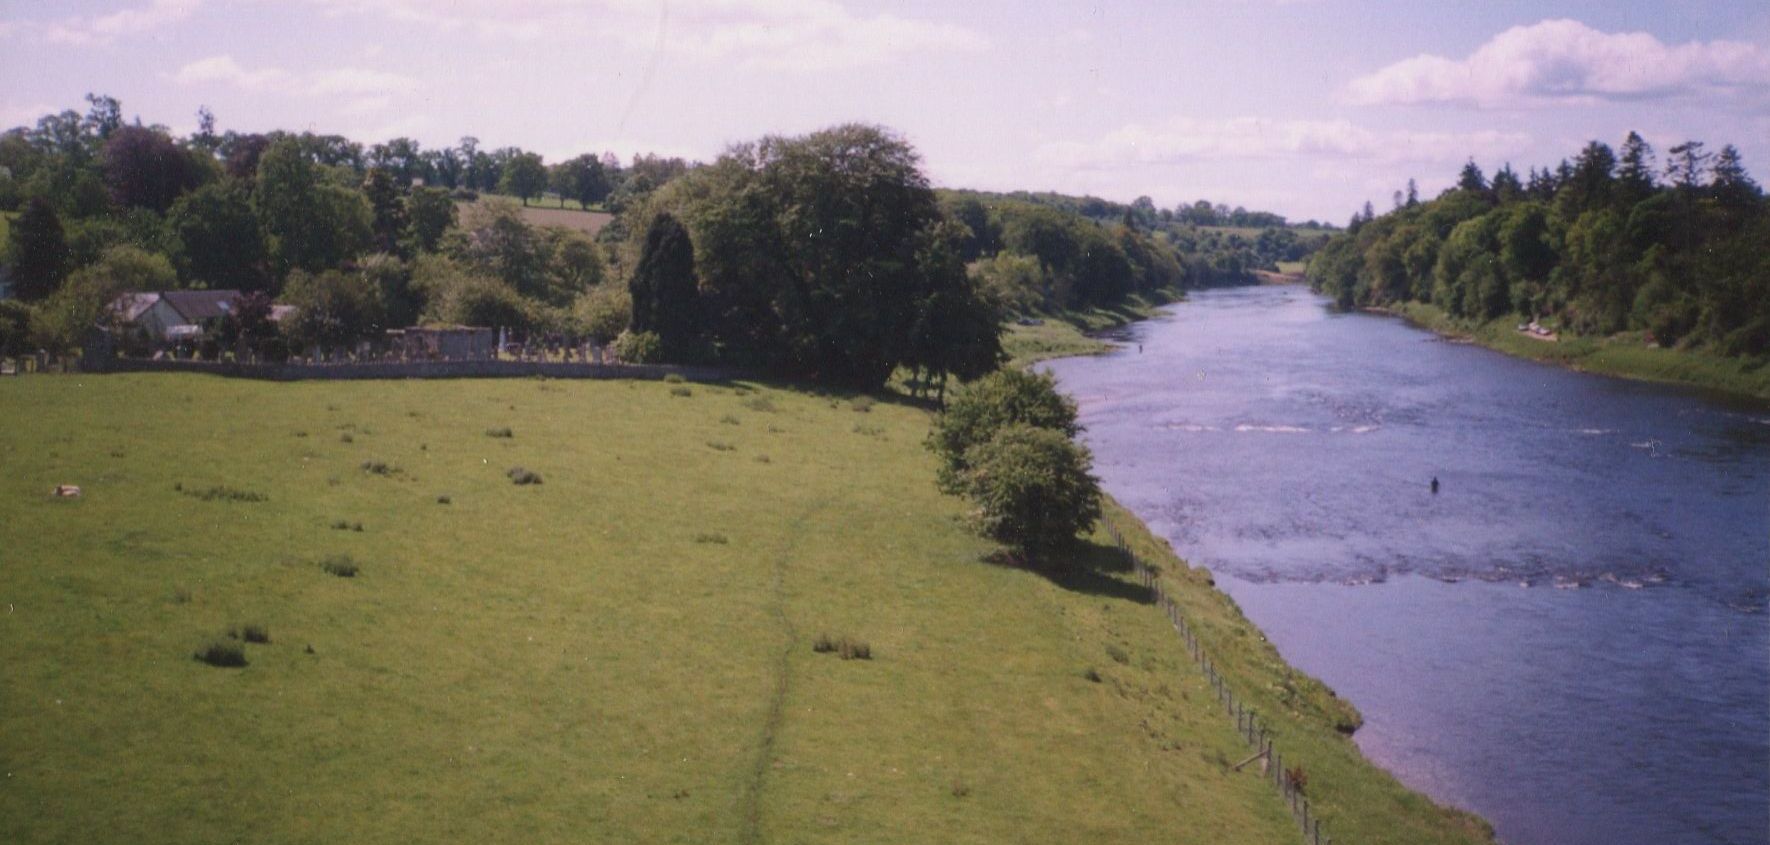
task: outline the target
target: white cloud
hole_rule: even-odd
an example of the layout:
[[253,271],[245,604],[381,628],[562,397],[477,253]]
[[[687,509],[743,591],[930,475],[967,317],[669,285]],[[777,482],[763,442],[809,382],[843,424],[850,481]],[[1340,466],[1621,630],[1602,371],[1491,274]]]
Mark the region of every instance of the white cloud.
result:
[[461,0],[444,6],[407,0],[308,0],[332,15],[371,13],[395,22],[428,26],[446,32],[471,32],[488,39],[524,41],[594,37],[613,40],[636,52],[666,53],[673,59],[779,70],[797,71],[880,64],[914,53],[974,51],[988,46],[984,36],[956,25],[887,13],[858,14],[833,0],[627,0]]
[[298,74],[276,67],[246,68],[228,55],[217,55],[190,62],[171,75],[172,81],[185,85],[222,84],[253,92],[272,92],[320,97],[341,95],[351,97],[350,107],[359,113],[390,104],[392,95],[413,93],[422,86],[416,78],[390,72],[358,67],[343,67],[307,74]]
[[1529,106],[1670,97],[1693,93],[1748,92],[1770,86],[1770,52],[1753,43],[1723,40],[1667,45],[1648,33],[1605,33],[1573,20],[1560,19],[1507,29],[1461,60],[1423,53],[1352,81],[1344,91],[1345,100],[1357,104],[1463,103],[1486,107],[1525,105]]
[[1289,158],[1298,156],[1402,162],[1460,161],[1471,155],[1481,158],[1501,156],[1522,150],[1530,139],[1522,133],[1491,130],[1469,133],[1457,133],[1372,130],[1344,120],[1284,120],[1246,117],[1216,120],[1177,118],[1158,125],[1130,124],[1092,140],[1047,143],[1035,151],[1035,158],[1048,165],[1076,169],[1103,169],[1212,160]]
[[41,21],[18,20],[0,21],[0,37],[16,33],[32,35],[50,43],[72,46],[106,46],[121,37],[151,32],[186,19],[199,9],[204,0],[152,0],[145,5],[127,8],[107,14],[62,17],[58,19]]

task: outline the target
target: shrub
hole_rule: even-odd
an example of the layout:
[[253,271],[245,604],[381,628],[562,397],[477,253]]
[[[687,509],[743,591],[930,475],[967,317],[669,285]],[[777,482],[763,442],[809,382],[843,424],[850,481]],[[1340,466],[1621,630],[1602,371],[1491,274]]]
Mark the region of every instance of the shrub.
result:
[[268,495],[252,491],[238,489],[223,485],[216,485],[202,490],[186,489],[180,483],[175,483],[174,490],[188,496],[204,501],[214,501],[256,503],[268,501]]
[[364,462],[359,466],[364,472],[375,475],[384,476],[390,476],[400,471],[398,467],[379,460],[369,460]]
[[448,495],[439,495],[436,500],[437,504],[444,505],[448,505],[452,504],[452,498]]
[[954,780],[951,786],[951,794],[956,798],[964,798],[971,794],[971,787],[962,781]]
[[669,390],[669,394],[674,397],[691,397],[693,393],[690,387],[683,385],[672,386]]
[[733,415],[729,414],[726,414],[720,417],[719,423],[727,425],[732,425],[736,426],[741,424],[739,419]]
[[727,536],[720,533],[708,533],[704,532],[696,535],[694,541],[699,544],[713,544],[724,545],[729,543]]
[[966,459],[967,467],[959,478],[959,488],[975,506],[969,517],[975,529],[1025,556],[1034,558],[1071,546],[1077,534],[1090,529],[1101,514],[1099,482],[1091,473],[1091,456],[1085,448],[1074,443],[1060,431],[1015,424],[1001,431],[990,440],[969,450]]
[[812,645],[813,651],[817,653],[833,653],[844,660],[872,660],[872,653],[869,644],[846,637],[834,638],[824,632],[815,638]]
[[487,437],[509,439],[513,438],[513,430],[509,427],[501,427],[497,428],[489,428],[484,432]]
[[339,555],[326,558],[320,565],[321,569],[327,573],[338,577],[351,578],[355,577],[360,571],[358,564],[350,557],[346,555]]
[[1094,683],[1101,683],[1103,679],[1096,669],[1090,667],[1082,673],[1083,678]]
[[657,334],[650,332],[633,332],[629,330],[621,333],[610,346],[613,353],[621,361],[635,364],[656,363],[662,360],[662,346]]
[[667,373],[662,380],[668,384],[681,384],[686,382],[686,380],[681,374],[675,373]]
[[1075,404],[1057,391],[1053,377],[1006,368],[959,389],[928,436],[927,446],[942,459],[939,483],[946,492],[958,492],[961,477],[968,464],[968,453],[977,446],[987,442],[1000,430],[1016,424],[1052,430],[1070,439],[1080,432]]
[[508,478],[517,486],[538,485],[543,483],[542,477],[538,474],[520,467],[511,467],[506,473]]
[[1122,664],[1127,664],[1129,659],[1128,653],[1122,648],[1114,644],[1108,643],[1105,648],[1107,655],[1116,662]]
[[331,523],[330,527],[334,530],[346,530],[358,532],[363,532],[363,524],[359,522],[351,522],[343,520],[336,520]]
[[859,396],[850,403],[850,409],[855,412],[860,413],[869,413],[876,403],[876,400],[869,396]]
[[767,464],[771,463],[771,457],[765,454],[759,454],[754,456],[753,460],[758,463]]
[[341,434],[339,438],[341,443],[354,443],[354,436],[350,433],[346,432]]
[[1285,769],[1284,776],[1286,784],[1294,791],[1301,794],[1305,792],[1308,782],[1308,774],[1301,764]]
[[266,627],[256,623],[248,623],[228,631],[229,637],[240,639],[248,643],[259,644],[269,644],[271,640]]
[[755,396],[744,401],[744,406],[756,412],[771,413],[776,410],[776,406],[768,396]]
[[248,665],[243,648],[239,644],[223,640],[215,640],[206,644],[195,652],[194,659],[214,667],[233,668],[244,667]]
[[884,433],[884,428],[877,426],[869,425],[861,423],[857,423],[852,429],[854,433],[872,437],[882,436]]
[[708,441],[706,445],[716,451],[726,452],[733,451],[737,448],[729,443],[718,441]]

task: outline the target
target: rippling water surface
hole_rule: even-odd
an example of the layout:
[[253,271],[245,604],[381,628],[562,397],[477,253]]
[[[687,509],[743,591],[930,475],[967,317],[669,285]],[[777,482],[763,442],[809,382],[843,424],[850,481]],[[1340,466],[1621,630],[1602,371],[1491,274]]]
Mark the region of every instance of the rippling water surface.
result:
[[1449,342],[1386,317],[1328,314],[1323,299],[1295,286],[1205,292],[1121,333],[1118,353],[1048,364],[1079,403],[1105,486],[1196,564],[1205,565],[1292,661],[1357,702],[1368,722],[1356,739],[1367,754],[1413,786],[1493,820],[1504,842],[1523,844],[1770,843],[1770,434],[1770,409],[1676,389],[1575,373]]

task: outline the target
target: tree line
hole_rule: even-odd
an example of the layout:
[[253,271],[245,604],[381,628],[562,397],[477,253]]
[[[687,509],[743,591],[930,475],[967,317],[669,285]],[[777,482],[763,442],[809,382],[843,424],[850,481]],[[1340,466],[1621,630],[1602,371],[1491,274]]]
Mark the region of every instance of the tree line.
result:
[[1345,309],[1423,301],[1465,321],[1532,320],[1575,334],[1602,336],[1639,331],[1645,343],[1706,349],[1721,355],[1763,357],[1770,348],[1770,204],[1731,144],[1713,153],[1699,140],[1671,146],[1662,165],[1650,144],[1631,131],[1618,152],[1592,140],[1573,159],[1521,176],[1506,164],[1489,179],[1472,159],[1463,167],[1456,185],[1431,201],[1420,201],[1413,186],[1396,194],[1394,210],[1378,217],[1369,203],[1314,256],[1307,271],[1312,285]]

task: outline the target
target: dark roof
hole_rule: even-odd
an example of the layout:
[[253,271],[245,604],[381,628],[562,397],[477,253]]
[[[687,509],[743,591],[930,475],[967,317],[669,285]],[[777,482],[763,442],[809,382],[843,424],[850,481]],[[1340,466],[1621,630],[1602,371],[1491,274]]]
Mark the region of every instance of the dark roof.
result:
[[241,296],[238,290],[182,290],[163,292],[160,297],[193,324],[200,321],[221,318],[227,314],[234,301]]

